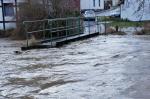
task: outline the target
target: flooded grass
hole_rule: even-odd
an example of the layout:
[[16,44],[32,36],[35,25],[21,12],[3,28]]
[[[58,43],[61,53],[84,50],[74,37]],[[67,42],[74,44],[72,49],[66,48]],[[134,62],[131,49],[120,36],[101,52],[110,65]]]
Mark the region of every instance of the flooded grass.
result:
[[17,97],[20,99],[36,99],[32,96],[20,96],[22,97]]
[[49,64],[37,64],[33,65],[30,65],[19,69],[24,70],[33,70],[40,69],[49,68],[53,67]]
[[51,83],[47,83],[40,86],[42,90],[46,89],[50,87],[62,85],[69,83],[74,83],[79,82],[79,80],[75,80],[65,81],[60,79],[60,80],[49,82]]
[[109,33],[112,35],[128,35],[124,32],[120,31],[116,32]]
[[121,28],[134,27],[140,27],[144,26],[145,23],[150,21],[140,21],[142,22],[131,21],[124,19],[117,18],[111,17],[105,17],[101,19],[103,20],[101,21],[110,21],[110,25],[113,26],[119,26]]
[[144,22],[136,22],[126,21],[128,22],[124,21],[122,22],[114,21],[110,24],[113,26],[119,26],[120,28],[129,27],[142,27],[144,24]]
[[8,85],[18,85],[31,86],[35,86],[39,85],[38,81],[40,80],[34,79],[28,80],[24,78],[9,78],[8,81],[9,82],[5,84]]
[[135,35],[150,35],[150,30],[146,30],[142,29],[144,30],[134,32]]
[[139,31],[137,31],[133,34],[138,35],[150,35],[150,22],[145,22],[143,26],[143,29]]
[[126,35],[128,34],[122,31],[116,31],[114,27],[110,27],[106,29],[106,34],[104,35],[108,34],[106,35]]
[[25,61],[30,60],[41,61],[39,60],[44,59],[42,58],[30,57],[22,57],[24,58],[20,58],[16,59],[19,61],[20,60],[27,60]]
[[110,63],[98,63],[93,66],[96,67],[109,64]]

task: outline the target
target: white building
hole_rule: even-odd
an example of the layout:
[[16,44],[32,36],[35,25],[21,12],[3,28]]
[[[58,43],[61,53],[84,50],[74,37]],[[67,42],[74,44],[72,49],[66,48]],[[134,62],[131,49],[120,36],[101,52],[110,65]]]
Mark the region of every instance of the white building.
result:
[[0,29],[2,30],[14,28],[16,27],[17,13],[18,9],[18,5],[24,2],[24,0],[0,0]]
[[150,4],[149,0],[145,0],[143,6],[144,4],[143,8],[142,6],[140,10],[139,7],[141,4],[141,0],[125,0],[124,5],[122,5],[121,16],[121,18],[126,19],[133,21],[137,21],[150,20]]
[[104,9],[104,0],[80,0],[80,8],[81,10],[85,10],[92,9],[93,10]]
[[102,10],[112,8],[110,7],[115,6],[119,4],[120,0],[80,0],[80,7],[81,11],[92,9],[90,10]]

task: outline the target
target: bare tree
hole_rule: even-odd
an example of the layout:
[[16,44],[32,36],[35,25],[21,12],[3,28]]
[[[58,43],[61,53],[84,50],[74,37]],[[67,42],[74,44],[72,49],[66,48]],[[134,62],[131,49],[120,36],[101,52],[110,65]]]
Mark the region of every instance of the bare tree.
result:
[[[50,18],[54,18],[63,17],[74,16],[74,14],[76,11],[73,7],[72,9],[72,5],[75,5],[73,4],[72,4],[74,0],[26,0],[24,4],[19,5],[18,18],[17,24],[17,28],[13,34],[19,36],[19,37],[22,36],[24,37],[23,32],[24,29],[23,28],[22,22],[28,20],[28,21],[31,20],[38,20]],[[33,28],[34,24],[33,26],[30,28]]]
[[79,14],[79,9],[77,9],[75,8],[76,4],[76,2],[80,2],[76,0],[49,0],[51,3],[52,11],[51,9],[52,13],[51,13],[53,17],[62,17],[75,16],[75,13],[78,12]]
[[[13,37],[18,38],[20,39],[25,38],[25,34],[24,27],[22,23],[24,22],[22,21],[33,20],[38,20],[48,18],[49,13],[48,12],[45,7],[46,2],[45,1],[47,0],[27,0],[23,3],[19,4],[18,9],[17,17],[18,15],[17,23],[17,27],[12,33]],[[33,28],[32,26],[31,28]]]

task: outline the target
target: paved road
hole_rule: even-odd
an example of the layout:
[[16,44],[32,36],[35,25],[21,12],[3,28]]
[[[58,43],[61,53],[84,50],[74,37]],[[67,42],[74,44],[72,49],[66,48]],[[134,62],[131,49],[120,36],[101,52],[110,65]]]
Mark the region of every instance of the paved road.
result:
[[111,16],[120,15],[120,7],[115,7],[117,8],[113,8],[105,11],[99,12],[94,13],[97,15],[95,16]]
[[0,99],[149,99],[150,95],[150,36],[99,36],[91,39],[80,41],[72,43],[61,48],[57,48],[37,50],[26,51],[21,54],[17,55],[12,52],[18,49],[19,43],[8,39],[0,39]]

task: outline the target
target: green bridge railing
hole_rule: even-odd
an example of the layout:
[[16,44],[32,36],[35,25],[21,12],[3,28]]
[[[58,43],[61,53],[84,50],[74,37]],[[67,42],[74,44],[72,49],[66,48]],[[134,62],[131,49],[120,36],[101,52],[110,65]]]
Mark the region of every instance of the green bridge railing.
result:
[[[86,20],[86,24],[85,22],[85,18],[81,17],[71,17],[69,18],[61,18],[51,19],[47,19],[31,21],[25,21],[23,22],[26,34],[26,40],[27,38],[26,46],[28,47],[30,44],[30,40],[34,38],[39,42],[37,43],[51,42],[51,46],[54,41],[64,38],[67,39],[69,37],[77,35],[80,35],[84,33],[89,33],[96,32],[96,31],[92,31],[93,28],[91,27],[95,27],[98,26],[98,22],[91,24],[89,20]],[[99,29],[97,29],[97,33],[98,31],[99,33]],[[86,32],[85,31],[86,28]]]

